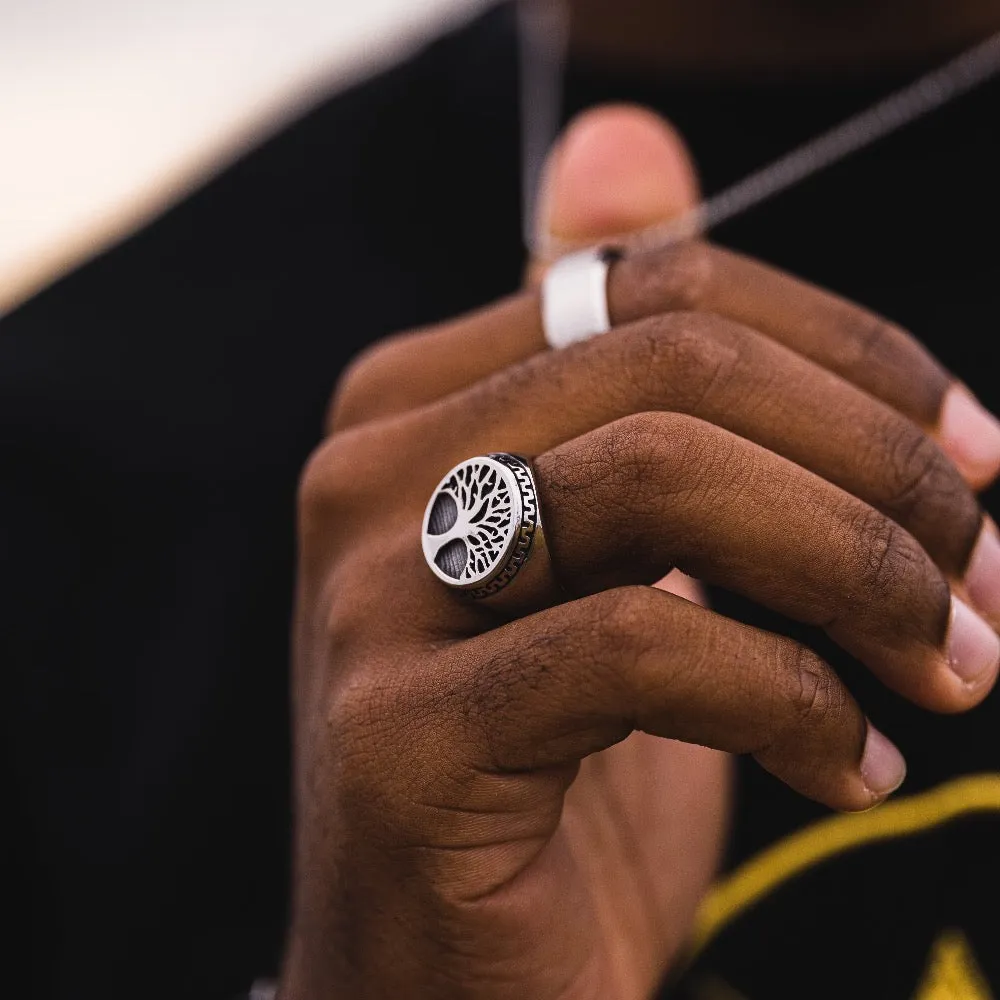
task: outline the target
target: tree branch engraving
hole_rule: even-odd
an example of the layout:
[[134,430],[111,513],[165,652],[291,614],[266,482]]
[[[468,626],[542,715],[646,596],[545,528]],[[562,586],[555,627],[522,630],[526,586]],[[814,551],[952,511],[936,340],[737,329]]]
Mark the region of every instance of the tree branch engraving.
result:
[[459,466],[440,487],[428,519],[428,534],[439,540],[434,562],[440,569],[457,583],[470,582],[488,575],[503,556],[509,539],[514,505],[504,477],[488,463],[474,459]]

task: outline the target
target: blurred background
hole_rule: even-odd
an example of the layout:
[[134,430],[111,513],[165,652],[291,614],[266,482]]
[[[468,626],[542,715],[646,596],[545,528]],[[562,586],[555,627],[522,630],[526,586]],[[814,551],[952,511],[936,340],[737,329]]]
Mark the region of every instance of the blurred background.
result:
[[[519,65],[527,31],[494,0],[0,0],[0,524],[0,660],[5,670],[6,806],[16,840],[0,879],[14,900],[16,947],[39,980],[26,1000],[228,998],[277,972],[286,924],[290,827],[288,637],[295,563],[295,498],[301,468],[321,438],[333,384],[352,356],[382,336],[449,318],[506,295],[522,283],[531,182],[559,123],[598,103],[630,100],[667,115],[689,142],[705,192],[715,194],[987,34],[1000,31],[1000,0],[573,0],[576,34],[565,66],[543,46]],[[932,716],[897,698],[829,640],[719,590],[717,611],[811,643],[845,678],[874,721],[903,746],[912,767],[900,809],[863,814],[851,832],[749,760],[742,763],[725,879],[705,910],[705,949],[674,997],[800,998],[885,997],[930,1000],[993,1000],[985,979],[1000,983],[997,906],[1000,895],[1000,700],[966,717]],[[992,334],[1000,311],[1000,249],[974,237],[1000,224],[1000,79],[714,232],[720,242],[826,286],[910,328],[997,414],[1000,407]],[[670,214],[678,156],[657,125],[653,137],[578,144],[576,204],[599,221],[609,193],[616,233]],[[100,256],[316,105],[317,112],[116,252]],[[861,324],[876,383],[886,371],[875,324]],[[406,64],[430,38],[479,20]],[[357,94],[329,97],[400,64]],[[934,387],[915,392],[913,410],[928,406]],[[999,522],[996,487],[985,500]]]
[[0,316],[67,269],[136,227],[296,113],[339,88],[373,73],[434,33],[484,10],[488,0],[246,0],[0,0],[0,269]]

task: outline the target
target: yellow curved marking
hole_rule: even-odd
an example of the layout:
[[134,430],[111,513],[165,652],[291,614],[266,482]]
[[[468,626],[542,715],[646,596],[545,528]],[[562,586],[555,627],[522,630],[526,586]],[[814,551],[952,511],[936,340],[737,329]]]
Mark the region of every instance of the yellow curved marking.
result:
[[981,774],[956,779],[929,791],[904,799],[892,800],[866,813],[837,815],[817,822],[793,834],[754,857],[716,885],[707,895],[698,912],[692,940],[692,951],[695,955],[727,924],[782,883],[825,859],[867,844],[912,835],[970,813],[1000,811],[1000,774]]

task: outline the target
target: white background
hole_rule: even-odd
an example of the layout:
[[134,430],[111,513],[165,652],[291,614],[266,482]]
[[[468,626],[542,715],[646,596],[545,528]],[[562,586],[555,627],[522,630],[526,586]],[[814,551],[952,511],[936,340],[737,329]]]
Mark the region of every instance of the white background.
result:
[[0,0],[0,315],[39,287],[139,224],[297,110],[347,82],[374,71],[448,25],[481,9],[489,0]]

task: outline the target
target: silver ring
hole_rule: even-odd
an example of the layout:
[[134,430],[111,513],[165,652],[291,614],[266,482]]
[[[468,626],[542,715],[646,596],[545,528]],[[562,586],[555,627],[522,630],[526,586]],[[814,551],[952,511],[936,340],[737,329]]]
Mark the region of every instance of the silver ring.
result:
[[551,266],[542,283],[542,317],[545,339],[551,348],[560,349],[574,343],[608,331],[611,327],[607,297],[607,279],[610,264],[620,256],[620,251],[610,248],[594,248],[564,256]]
[[530,463],[522,457],[507,453],[493,453],[467,459],[449,471],[434,490],[427,505],[423,521],[422,544],[425,560],[435,576],[450,587],[467,592],[474,598],[489,597],[506,588],[523,568],[533,553],[544,544],[537,490]]

